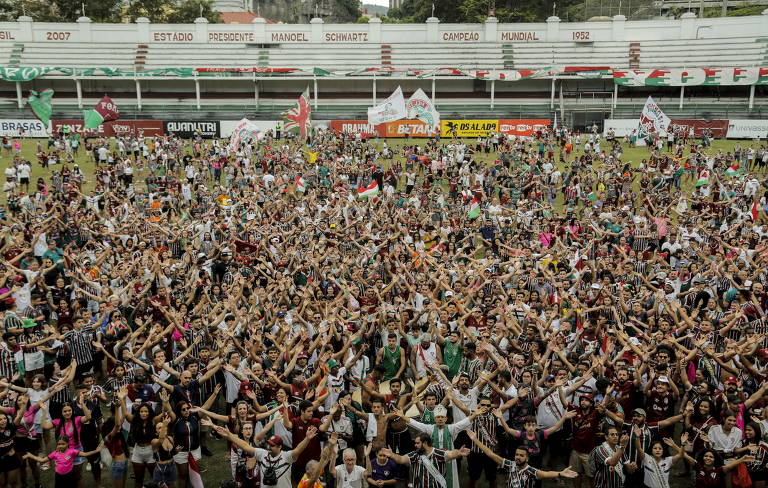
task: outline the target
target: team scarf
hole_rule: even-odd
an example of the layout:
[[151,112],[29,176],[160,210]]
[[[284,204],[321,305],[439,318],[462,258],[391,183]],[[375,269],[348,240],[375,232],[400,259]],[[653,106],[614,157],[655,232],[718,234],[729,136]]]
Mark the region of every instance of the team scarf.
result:
[[[443,437],[442,445],[439,440],[440,438],[439,434],[440,430],[436,424],[433,428],[432,439],[432,444],[433,446],[447,451],[453,448],[453,439],[447,424],[442,428]],[[446,460],[445,467],[445,475],[444,480],[449,488],[453,486],[453,474],[452,463]]]

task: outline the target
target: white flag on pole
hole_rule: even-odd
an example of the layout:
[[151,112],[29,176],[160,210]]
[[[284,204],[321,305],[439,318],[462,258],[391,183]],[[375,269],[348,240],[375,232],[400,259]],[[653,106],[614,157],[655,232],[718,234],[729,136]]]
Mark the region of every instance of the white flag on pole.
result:
[[368,120],[369,124],[375,125],[398,120],[405,119],[407,115],[405,102],[401,87],[398,87],[388,98],[378,105],[368,109]]
[[665,132],[671,123],[671,119],[667,117],[657,104],[654,101],[650,95],[646,102],[641,115],[638,130],[638,139],[645,139],[650,132],[660,133]]
[[408,100],[406,104],[407,116],[408,119],[416,119],[421,121],[431,127],[437,127],[440,123],[440,115],[432,102],[422,89],[418,89]]

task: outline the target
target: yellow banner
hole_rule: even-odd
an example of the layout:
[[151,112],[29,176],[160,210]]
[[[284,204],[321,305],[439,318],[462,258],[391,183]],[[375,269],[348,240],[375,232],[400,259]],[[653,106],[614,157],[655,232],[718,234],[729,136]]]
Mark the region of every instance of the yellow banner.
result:
[[498,120],[441,120],[441,137],[451,137],[455,134],[457,137],[466,138],[473,138],[479,136],[483,136],[487,135],[489,131],[498,131]]

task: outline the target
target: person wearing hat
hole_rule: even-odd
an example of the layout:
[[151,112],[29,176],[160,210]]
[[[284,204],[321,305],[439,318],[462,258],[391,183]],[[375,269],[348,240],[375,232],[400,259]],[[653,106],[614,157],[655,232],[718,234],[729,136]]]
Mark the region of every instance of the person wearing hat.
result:
[[259,464],[262,486],[274,486],[278,488],[291,488],[291,467],[308,445],[317,436],[318,430],[314,425],[308,428],[304,439],[290,451],[283,450],[283,438],[278,435],[273,435],[266,441],[267,449],[258,448],[251,445],[246,441],[233,434],[223,427],[216,426],[212,427],[220,434],[238,446],[246,453],[254,456]]
[[[653,423],[660,421],[674,414],[675,406],[680,395],[678,388],[674,382],[670,382],[669,378],[664,374],[658,374],[662,371],[667,371],[659,364],[656,371],[652,373],[644,389],[644,393],[646,397],[646,405],[649,410],[647,421]],[[667,429],[660,433],[664,437],[670,437],[674,433]]]
[[[637,445],[634,438],[639,431],[641,437],[640,444],[642,450],[647,452],[654,437],[658,436],[659,430],[672,426],[693,411],[693,406],[689,404],[682,413],[672,416],[651,424],[646,422],[646,411],[641,408],[634,408],[631,422],[625,422],[623,418],[610,410],[606,410],[606,415],[617,425],[622,425],[622,429],[629,437],[629,443],[621,459],[622,464],[626,470],[626,477],[625,488],[632,487],[643,488],[644,475],[638,454]],[[635,430],[634,425],[640,429]]]
[[432,337],[430,333],[421,333],[419,343],[411,351],[411,366],[414,373],[415,381],[417,382],[427,375],[429,366],[442,364],[442,353],[437,344],[432,342]]
[[[417,431],[430,436],[431,441],[430,445],[446,451],[452,449],[455,441],[459,433],[469,428],[474,418],[481,414],[481,410],[476,410],[467,417],[453,424],[447,424],[448,416],[447,408],[442,405],[437,405],[434,410],[435,425],[427,424],[412,419],[406,416],[402,410],[395,410],[396,415],[407,422],[410,427]],[[450,464],[446,464],[444,475],[447,483],[447,488],[459,488],[459,479],[457,465],[454,459]],[[447,395],[451,396],[450,391]]]

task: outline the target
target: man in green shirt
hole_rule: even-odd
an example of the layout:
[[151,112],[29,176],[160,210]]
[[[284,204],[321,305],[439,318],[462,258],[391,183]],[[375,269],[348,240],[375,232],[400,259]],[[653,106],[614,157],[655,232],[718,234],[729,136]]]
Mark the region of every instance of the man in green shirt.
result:
[[387,337],[387,346],[378,351],[376,363],[384,367],[384,380],[390,380],[393,378],[401,376],[405,369],[406,363],[404,352],[397,341],[398,338],[396,334],[389,334]]

